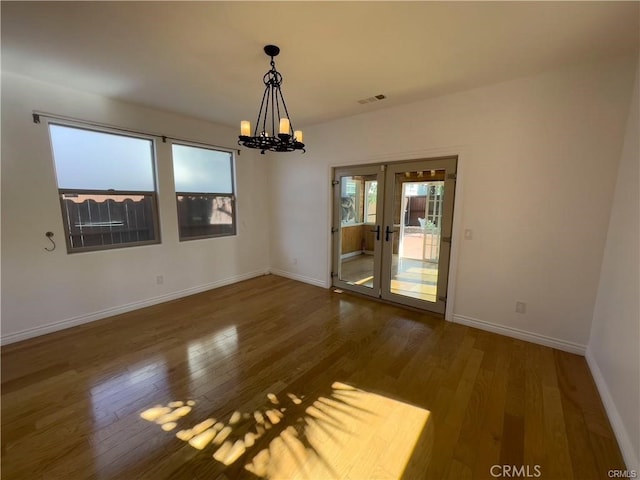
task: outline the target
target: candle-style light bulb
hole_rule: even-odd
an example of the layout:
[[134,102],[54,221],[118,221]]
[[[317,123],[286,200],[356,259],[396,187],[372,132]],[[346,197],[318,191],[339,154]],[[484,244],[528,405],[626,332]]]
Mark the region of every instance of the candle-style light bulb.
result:
[[294,133],[294,137],[297,142],[303,142],[303,134],[302,130],[296,130]]
[[241,135],[244,136],[250,136],[251,132],[250,123],[249,121],[243,121],[245,120],[241,121]]
[[288,118],[285,117],[280,119],[279,128],[279,133],[282,134],[286,134],[288,135],[290,131],[290,122]]

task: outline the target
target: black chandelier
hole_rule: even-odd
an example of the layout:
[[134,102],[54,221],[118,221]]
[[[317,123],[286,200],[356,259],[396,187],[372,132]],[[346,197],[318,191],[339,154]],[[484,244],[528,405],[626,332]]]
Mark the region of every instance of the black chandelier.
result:
[[[260,149],[263,155],[265,151],[288,152],[299,150],[305,153],[302,131],[298,130],[294,131],[281,89],[283,79],[281,74],[276,69],[274,59],[280,52],[279,46],[271,45],[266,45],[263,50],[271,59],[270,63],[271,68],[263,77],[265,88],[256,123],[252,137],[250,121],[241,121],[241,132],[238,143],[248,148]],[[275,133],[278,127],[277,136]]]

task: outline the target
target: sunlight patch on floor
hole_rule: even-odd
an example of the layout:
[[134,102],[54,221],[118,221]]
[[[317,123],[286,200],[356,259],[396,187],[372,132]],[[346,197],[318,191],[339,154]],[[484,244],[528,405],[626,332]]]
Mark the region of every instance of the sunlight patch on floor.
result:
[[307,408],[302,433],[292,426],[288,427],[264,449],[254,456],[246,468],[258,476],[265,478],[382,478],[396,479],[400,478],[413,452],[415,445],[429,418],[428,411],[379,395],[356,389],[334,388],[342,384],[334,384],[333,398],[320,397]]
[[369,276],[355,282],[351,282],[356,285],[362,285],[369,286],[366,284],[372,283],[374,277],[373,276]]
[[391,293],[433,302],[436,302],[436,297],[437,287],[435,286],[396,280],[391,280]]
[[[226,422],[210,418],[177,432],[176,437],[199,450],[213,447],[213,459],[226,466],[242,461],[246,470],[261,478],[379,478],[400,479],[429,420],[429,411],[380,395],[368,392],[336,381],[327,395],[319,395],[315,400],[288,393],[280,399],[273,393],[268,393],[264,408],[251,413],[235,411]],[[140,413],[142,419],[159,424],[166,431],[165,425],[174,424],[190,412],[194,402],[170,402],[167,406],[157,405]]]

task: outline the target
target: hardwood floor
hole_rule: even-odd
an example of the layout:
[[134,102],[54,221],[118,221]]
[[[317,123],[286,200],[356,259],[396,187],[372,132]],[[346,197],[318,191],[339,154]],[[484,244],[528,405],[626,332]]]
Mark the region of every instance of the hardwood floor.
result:
[[511,478],[500,465],[515,466],[521,475],[546,479],[606,479],[608,470],[625,467],[585,360],[579,356],[447,322],[432,316],[272,276],[266,276],[15,344],[2,347],[2,473],[4,479],[126,479],[347,478],[352,480],[375,478],[430,479]]

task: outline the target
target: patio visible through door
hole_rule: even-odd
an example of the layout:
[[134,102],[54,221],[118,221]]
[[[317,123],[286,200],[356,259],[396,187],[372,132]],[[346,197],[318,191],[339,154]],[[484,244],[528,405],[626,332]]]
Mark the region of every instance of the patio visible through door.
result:
[[338,168],[334,169],[333,264],[333,286],[444,314],[446,298],[457,158],[444,158],[378,165]]

